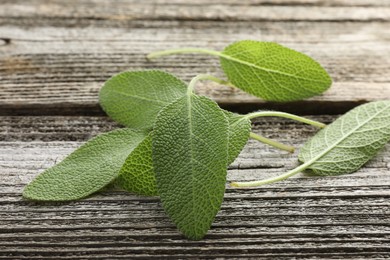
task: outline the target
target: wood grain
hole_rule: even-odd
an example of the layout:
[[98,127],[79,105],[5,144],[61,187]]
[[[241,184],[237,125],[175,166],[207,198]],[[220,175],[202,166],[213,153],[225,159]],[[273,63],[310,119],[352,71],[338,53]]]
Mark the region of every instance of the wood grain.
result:
[[[36,18],[53,18],[58,21],[66,19],[79,20],[83,19],[88,20],[94,20],[98,19],[107,20],[197,20],[223,21],[225,20],[254,21],[275,20],[300,21],[304,20],[325,21],[389,21],[390,18],[389,5],[381,1],[378,6],[368,4],[359,6],[359,4],[345,6],[346,1],[331,1],[337,6],[317,5],[288,5],[289,2],[273,5],[269,5],[259,2],[239,3],[238,1],[228,4],[224,1],[215,3],[211,2],[205,3],[205,1],[195,4],[193,0],[185,4],[178,4],[178,1],[172,3],[165,1],[160,2],[148,1],[143,2],[133,1],[129,2],[125,1],[118,1],[113,4],[108,4],[103,1],[53,1],[35,0],[30,2],[20,1],[7,1],[3,4],[4,8],[0,9],[0,16],[11,20],[7,23],[22,22],[27,19]],[[306,3],[300,0],[301,4]]]
[[199,93],[213,97],[222,107],[241,112],[267,108],[305,114],[340,114],[364,102],[390,98],[390,79],[388,75],[390,68],[390,23],[388,19],[390,5],[388,1],[352,1],[334,0],[330,1],[310,0],[275,1],[257,0],[246,1],[220,0],[207,5],[205,1],[168,1],[162,0],[138,2],[134,1],[117,1],[114,6],[98,0],[68,1],[1,1],[0,8],[0,115],[103,115],[97,101],[97,94],[104,81],[114,74],[129,69],[135,70],[157,68],[173,73],[188,82],[195,74],[208,73],[223,77],[217,59],[202,55],[171,56],[149,63],[144,57],[149,51],[185,47],[199,47],[220,50],[230,43],[242,39],[251,39],[277,42],[308,54],[317,60],[328,70],[334,81],[333,87],[322,95],[302,102],[286,103],[266,103],[242,92],[207,82],[198,85]]
[[183,23],[159,22],[156,29],[157,24],[145,24],[146,28],[136,26],[130,30],[123,28],[66,28],[38,27],[33,29],[4,26],[0,27],[0,32],[9,43],[0,46],[0,115],[19,114],[84,114],[97,115],[102,114],[97,102],[97,94],[104,81],[114,74],[129,69],[135,70],[157,68],[173,73],[188,82],[195,74],[208,73],[223,77],[217,58],[201,55],[177,55],[150,62],[145,59],[145,55],[151,51],[192,46],[220,50],[233,41],[243,39],[253,39],[269,41],[275,41],[310,55],[317,60],[328,70],[334,81],[332,88],[324,94],[302,102],[282,104],[266,103],[243,92],[205,82],[197,87],[200,94],[208,95],[225,107],[243,112],[263,108],[269,108],[307,114],[341,113],[361,103],[381,99],[390,99],[390,80],[387,72],[390,70],[389,23],[353,23],[345,22],[338,24],[323,22],[310,23],[262,22],[242,22],[238,23],[220,22],[191,22]]
[[[211,97],[224,107],[235,111],[246,112],[258,109],[272,109],[312,115],[312,119],[328,123],[344,112],[362,103],[390,98],[390,0],[214,0],[147,0],[143,1],[129,0],[108,1],[100,0],[1,0],[0,5],[0,259],[244,259],[382,259],[390,257],[390,145],[356,173],[337,177],[311,177],[300,174],[285,181],[255,189],[231,189],[228,184],[222,208],[206,238],[200,241],[188,241],[180,234],[164,213],[158,197],[140,197],[121,191],[107,190],[83,200],[65,203],[41,203],[24,200],[21,196],[22,188],[41,172],[57,163],[90,138],[121,126],[104,116],[98,104],[97,93],[106,79],[121,71],[158,68],[173,73],[188,82],[196,74],[207,73],[223,77],[217,58],[201,55],[177,55],[150,62],[144,58],[148,52],[170,48],[193,47],[221,50],[231,42],[246,39],[277,42],[307,54],[321,63],[335,80],[332,88],[323,95],[299,102],[285,103],[264,102],[242,92],[208,82],[201,82],[196,86],[198,93]],[[281,152],[251,140],[228,171],[228,181],[254,180],[278,175],[297,165],[296,154]],[[315,128],[287,120],[266,118],[254,122],[252,131],[299,148],[307,138],[317,132]]]
[[[294,258],[316,258],[321,259],[340,258],[355,259],[387,257],[389,252],[390,228],[387,221],[390,216],[389,190],[390,186],[390,145],[356,174],[334,177],[309,177],[301,174],[285,181],[255,189],[227,189],[223,206],[206,238],[201,241],[188,241],[180,235],[164,213],[158,198],[154,197],[140,197],[119,191],[106,191],[84,200],[66,203],[41,203],[27,201],[21,198],[22,188],[40,172],[58,162],[92,136],[117,128],[117,124],[104,117],[0,117],[0,259],[60,259],[88,259],[155,258],[160,259],[245,257],[289,259]],[[279,174],[296,165],[296,155],[287,154],[250,140],[241,155],[229,168],[228,181],[264,178]],[[266,118],[253,123],[254,131],[298,147],[317,130],[313,127],[281,119]],[[327,123],[333,121],[336,116],[318,116],[310,118]]]

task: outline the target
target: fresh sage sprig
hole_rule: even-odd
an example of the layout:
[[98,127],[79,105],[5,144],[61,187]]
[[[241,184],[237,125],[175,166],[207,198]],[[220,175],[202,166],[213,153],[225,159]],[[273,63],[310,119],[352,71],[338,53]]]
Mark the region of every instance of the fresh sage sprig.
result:
[[356,171],[368,161],[373,158],[384,145],[390,141],[390,101],[378,101],[362,105],[348,112],[320,131],[306,143],[301,150],[299,156],[299,161],[303,163],[296,168],[282,175],[272,178],[258,181],[244,182],[233,182],[230,186],[237,187],[255,187],[283,180],[303,171],[307,171],[313,174],[327,176],[345,174],[351,173]]
[[243,90],[253,95],[269,101],[293,101],[308,98],[320,94],[329,88],[332,82],[330,77],[321,65],[308,56],[296,51],[272,42],[263,42],[248,40],[236,42],[226,47],[222,52],[198,48],[188,48],[167,50],[150,53],[147,57],[151,60],[163,56],[182,53],[201,53],[219,57],[222,69],[225,73],[228,79],[227,85],[234,86]]
[[[245,91],[268,100],[283,101],[295,100],[321,93],[331,84],[330,78],[320,65],[307,56],[273,43],[243,41],[232,44],[221,53],[198,49],[194,51],[218,56],[229,81],[203,74],[196,76],[188,85],[171,74],[157,70],[124,72],[114,76],[105,83],[100,92],[99,99],[101,106],[111,118],[127,127],[100,135],[92,139],[68,156],[60,163],[48,169],[34,179],[24,190],[23,196],[29,199],[45,201],[65,201],[83,198],[114,183],[127,191],[141,195],[160,196],[165,211],[183,234],[191,239],[201,239],[207,232],[220,208],[225,190],[227,167],[234,161],[250,138],[289,152],[294,152],[294,148],[251,132],[251,120],[258,117],[276,116],[303,122],[323,129],[305,144],[299,155],[300,166],[282,175],[270,179],[250,182],[234,182],[231,186],[240,187],[257,186],[282,180],[306,170],[319,175],[336,175],[354,172],[377,153],[390,140],[390,101],[373,102],[356,108],[326,127],[322,123],[286,113],[274,111],[261,111],[241,115],[222,110],[213,100],[194,94],[194,87],[199,80],[211,80],[221,84],[236,86]],[[195,49],[185,49],[151,54],[150,58],[173,53],[193,51]]]
[[[287,113],[274,111],[263,111],[251,113],[247,115],[241,115],[222,110],[229,124],[228,137],[228,156],[227,167],[231,164],[239,154],[247,142],[249,137],[282,150],[286,150],[290,152],[294,152],[294,147],[282,144],[254,133],[250,132],[251,124],[251,119],[258,117],[276,116],[280,117],[287,118],[305,123],[321,128],[326,126],[319,122],[311,120]],[[155,181],[155,174],[152,159],[152,148],[151,141],[152,137],[150,136],[133,151],[126,160],[120,172],[117,180],[117,184],[126,190],[137,194],[153,196],[158,194],[157,187]],[[189,89],[194,89],[197,82],[201,79],[209,79],[213,76],[205,75],[198,75],[189,84]],[[124,120],[131,115],[124,112],[120,114]],[[115,103],[105,104],[105,107],[110,106]],[[109,91],[110,87],[104,90]]]

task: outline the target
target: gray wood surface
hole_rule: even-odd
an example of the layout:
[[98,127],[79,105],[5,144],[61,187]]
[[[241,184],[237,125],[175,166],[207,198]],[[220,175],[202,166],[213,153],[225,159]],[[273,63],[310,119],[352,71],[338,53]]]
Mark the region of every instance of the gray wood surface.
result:
[[242,92],[208,82],[198,85],[199,93],[210,96],[227,108],[245,112],[261,108],[269,108],[306,114],[341,113],[363,102],[386,98],[390,100],[390,84],[388,74],[390,70],[390,29],[390,1],[359,1],[354,4],[349,1],[219,1],[207,6],[195,1],[175,1],[168,5],[165,1],[118,1],[114,6],[103,1],[12,1],[3,1],[0,10],[0,76],[1,81],[0,98],[0,115],[19,114],[27,115],[34,114],[81,114],[98,115],[102,114],[97,102],[97,93],[104,81],[112,75],[127,69],[163,69],[176,74],[186,81],[198,73],[211,73],[222,77],[216,58],[203,55],[177,55],[149,62],[144,58],[148,52],[170,48],[191,47],[201,47],[220,50],[233,41],[244,39],[275,41],[310,55],[321,63],[330,73],[334,81],[333,87],[324,94],[305,101],[285,104],[268,104]]
[[[312,177],[301,174],[282,182],[255,189],[234,189],[228,186],[222,208],[206,238],[196,242],[185,239],[168,220],[157,197],[140,197],[121,191],[105,191],[84,200],[66,203],[40,203],[24,200],[21,196],[22,188],[42,171],[56,164],[80,145],[97,134],[121,127],[105,116],[98,105],[97,94],[104,81],[112,75],[124,70],[157,68],[169,71],[188,81],[198,73],[210,73],[222,77],[217,58],[202,55],[176,55],[148,63],[144,56],[151,51],[180,47],[201,47],[220,50],[233,41],[245,39],[275,41],[310,55],[321,63],[330,73],[334,81],[332,88],[322,95],[304,101],[289,103],[267,103],[239,91],[208,82],[197,84],[197,91],[214,99],[222,106],[234,111],[245,112],[261,108],[274,109],[310,115],[315,119],[329,124],[340,114],[362,103],[390,98],[390,1],[386,0],[215,0],[147,0],[143,1],[129,0],[107,1],[99,0],[64,1],[54,0],[0,0],[0,259],[128,259],[139,258],[176,259],[199,258],[308,259],[367,259],[390,258],[390,145],[356,173],[337,177]],[[250,140],[238,159],[229,168],[228,181],[262,179],[282,173],[297,165],[296,154],[282,152]],[[254,122],[253,131],[299,148],[307,138],[316,132],[315,128],[283,119],[265,118]]]
[[[194,242],[183,238],[165,215],[158,199],[154,197],[138,197],[121,191],[107,191],[80,201],[65,203],[34,203],[22,199],[20,194],[24,186],[42,171],[58,162],[82,143],[95,135],[119,127],[105,117],[53,117],[2,117],[0,127],[0,177],[0,259],[24,258],[110,258],[191,258],[237,257],[292,258],[342,258],[387,257],[390,249],[390,227],[388,223],[390,215],[389,191],[390,185],[390,146],[357,173],[338,177],[309,177],[302,174],[282,182],[255,189],[233,189],[228,186],[222,208],[207,236],[202,241]],[[297,165],[296,155],[281,152],[251,140],[239,157],[229,168],[228,181],[253,180],[279,174]],[[315,128],[280,119],[262,119],[254,123],[254,131],[298,147],[310,136],[316,132]],[[318,116],[312,118],[325,122],[333,121],[334,116]]]

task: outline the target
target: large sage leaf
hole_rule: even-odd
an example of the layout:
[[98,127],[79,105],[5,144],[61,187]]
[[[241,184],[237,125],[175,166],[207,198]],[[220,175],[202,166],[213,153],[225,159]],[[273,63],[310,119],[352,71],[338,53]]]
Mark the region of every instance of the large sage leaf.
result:
[[185,95],[187,87],[185,83],[168,73],[157,70],[151,70],[149,71],[130,71],[119,73],[108,80],[101,89],[99,95],[99,102],[105,112],[114,120],[128,127],[143,130],[151,130],[155,119],[159,111],[164,107],[176,99]]
[[299,154],[299,161],[304,163],[313,162],[308,168],[312,173],[319,175],[337,175],[351,173],[357,170],[375,155],[390,139],[390,101],[378,101],[359,106],[342,116],[320,131],[304,145]]
[[61,201],[76,200],[87,196],[101,189],[114,180],[117,176],[126,158],[131,152],[144,138],[146,134],[129,129],[119,129],[98,136],[92,139],[65,158],[62,162],[48,169],[38,176],[24,189],[23,196],[28,199],[46,201]]
[[[122,188],[130,192],[141,195],[154,196],[158,195],[155,179],[155,173],[153,168],[152,155],[152,132],[148,137],[135,148],[129,156],[120,171],[120,175],[117,179],[117,184]],[[228,146],[228,159],[227,166],[233,162],[242,150],[248,140],[251,126],[250,120],[243,116],[226,111],[224,111],[225,115],[228,120],[229,125],[228,138],[229,139]]]
[[288,48],[282,46],[276,43],[245,40],[234,43],[225,48],[220,55],[219,54],[222,68],[231,83],[237,87],[251,94],[266,100],[275,101],[289,101],[300,100],[320,94],[329,88],[331,84],[331,79],[321,65],[306,55]]
[[181,231],[190,239],[201,239],[207,232],[220,208],[224,195],[227,169],[228,145],[228,124],[223,112],[214,102],[207,98],[189,94],[164,108],[159,114],[154,125],[154,133],[152,142],[153,148],[153,164],[155,168],[158,192],[165,210],[168,215]]

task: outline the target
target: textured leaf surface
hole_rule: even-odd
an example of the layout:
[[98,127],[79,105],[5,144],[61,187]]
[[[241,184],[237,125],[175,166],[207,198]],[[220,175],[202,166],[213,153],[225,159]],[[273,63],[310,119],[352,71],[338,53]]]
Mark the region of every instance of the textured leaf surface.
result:
[[378,101],[359,106],[342,116],[320,131],[304,145],[299,154],[299,159],[302,163],[312,160],[316,161],[308,168],[312,173],[320,175],[335,175],[351,173],[357,170],[377,153],[390,139],[390,101]]
[[92,139],[72,153],[61,162],[45,171],[34,179],[24,190],[23,196],[29,199],[47,201],[63,201],[80,199],[98,191],[111,182],[118,176],[121,167],[130,153],[144,138],[145,134],[129,129],[119,129],[98,136]]
[[220,208],[224,195],[227,169],[228,145],[228,124],[223,112],[214,102],[204,97],[200,97],[190,94],[169,105],[160,112],[155,123],[153,141],[153,163],[156,173],[157,186],[165,211],[181,231],[190,239],[201,239],[207,232]]
[[228,159],[227,166],[229,166],[238,156],[248,141],[251,128],[251,121],[244,116],[226,111],[224,110],[225,115],[228,121],[229,126],[228,139]]
[[132,152],[128,157],[120,171],[120,174],[117,181],[121,187],[130,192],[142,195],[153,196],[158,195],[154,170],[152,160],[152,133],[150,133]]
[[[158,195],[152,159],[152,137],[151,133],[147,138],[136,147],[126,160],[126,161],[121,170],[117,182],[120,186],[122,188],[130,192],[141,195],[154,196]],[[228,121],[229,126],[228,137],[228,160],[227,167],[235,160],[242,150],[248,140],[251,127],[251,123],[250,120],[243,116],[223,110]]]
[[128,127],[138,129],[147,130],[151,130],[155,119],[159,111],[164,107],[176,99],[185,95],[187,87],[185,83],[168,73],[156,70],[148,71],[131,71],[119,73],[108,80],[101,89],[99,95],[99,102],[105,112],[114,120]]
[[246,41],[237,42],[230,45],[223,50],[221,59],[221,65],[230,82],[239,88],[251,94],[266,100],[275,101],[291,101],[303,99],[322,93],[330,87],[331,83],[331,79],[321,65],[309,57],[303,54],[275,43],[270,42]]

